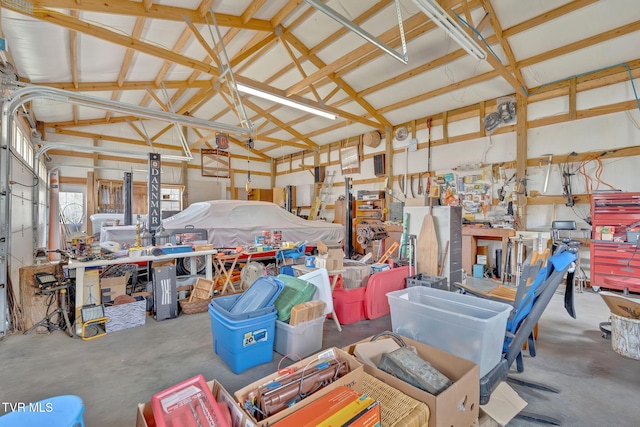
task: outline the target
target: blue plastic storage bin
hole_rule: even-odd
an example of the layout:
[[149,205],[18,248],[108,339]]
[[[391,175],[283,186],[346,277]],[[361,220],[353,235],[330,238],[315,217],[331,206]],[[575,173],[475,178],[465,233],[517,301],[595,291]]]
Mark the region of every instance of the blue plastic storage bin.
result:
[[239,315],[272,306],[282,291],[285,285],[283,281],[273,276],[264,276],[258,278],[247,290],[238,297],[234,303],[228,310],[232,315]]
[[233,373],[238,374],[252,367],[272,361],[275,332],[275,323],[278,312],[271,307],[269,312],[260,316],[235,321],[229,319],[217,311],[213,304],[209,304],[209,310],[213,340],[213,350],[229,367]]

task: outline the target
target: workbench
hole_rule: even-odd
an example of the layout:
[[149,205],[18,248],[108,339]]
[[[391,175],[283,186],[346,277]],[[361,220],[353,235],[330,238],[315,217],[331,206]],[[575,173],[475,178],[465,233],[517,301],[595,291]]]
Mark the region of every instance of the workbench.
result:
[[[156,256],[151,255],[145,256],[125,257],[110,259],[102,259],[83,262],[73,259],[68,262],[68,269],[76,269],[75,292],[75,321],[76,334],[81,334],[81,325],[79,321],[82,306],[84,305],[87,298],[94,294],[94,290],[90,289],[88,294],[85,299],[84,291],[84,287],[85,270],[93,268],[99,268],[111,265],[124,264],[131,264],[143,262],[153,262],[177,259],[178,258],[191,258],[190,271],[197,271],[196,262],[195,257],[204,256],[206,268],[205,273],[206,278],[211,280],[213,277],[213,270],[212,255],[216,254],[217,250],[206,250],[204,251],[197,251],[167,254]],[[99,288],[92,300],[99,301]]]
[[462,229],[462,266],[468,276],[472,276],[473,266],[476,262],[478,240],[497,240],[501,241],[502,247],[502,261],[501,265],[503,269],[504,267],[507,254],[507,249],[509,238],[515,236],[516,231],[512,229],[471,227],[463,226]]

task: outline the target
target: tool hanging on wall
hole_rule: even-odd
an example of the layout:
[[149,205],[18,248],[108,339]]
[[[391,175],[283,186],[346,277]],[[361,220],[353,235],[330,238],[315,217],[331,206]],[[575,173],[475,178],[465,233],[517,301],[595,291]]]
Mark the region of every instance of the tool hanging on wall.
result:
[[419,173],[418,176],[418,185],[417,194],[419,195],[423,195],[424,191],[423,192],[422,177],[423,173]]
[[513,172],[515,173],[507,180],[506,180],[504,184],[499,188],[497,193],[499,201],[501,201],[501,202],[505,200],[506,192],[505,187],[509,185],[515,178],[517,173]]
[[405,189],[405,178],[403,175],[399,175],[398,178],[398,182],[400,190],[403,194],[404,195],[406,196]]

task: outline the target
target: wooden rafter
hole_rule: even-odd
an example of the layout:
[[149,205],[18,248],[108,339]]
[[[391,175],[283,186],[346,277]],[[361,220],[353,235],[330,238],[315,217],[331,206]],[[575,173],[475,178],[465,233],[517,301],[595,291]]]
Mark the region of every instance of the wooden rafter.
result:
[[[518,88],[526,88],[525,81],[520,69],[517,66],[515,56],[507,39],[503,37],[502,27],[499,21],[491,0],[479,0],[485,10],[489,14],[489,18],[495,34],[506,56],[510,66],[514,73],[519,84]],[[520,92],[517,89],[516,92]]]
[[[188,16],[191,21],[197,24],[202,24],[206,23],[204,15],[201,11],[179,7],[153,4],[147,12],[142,2],[126,0],[82,0],[81,4],[77,4],[74,0],[33,0],[33,9],[45,8],[79,10],[111,14],[132,16],[171,21],[182,21],[184,16]],[[244,23],[241,17],[216,13],[215,17],[219,25],[226,27],[234,27],[262,31],[273,31],[273,27],[269,21],[252,19]],[[204,12],[208,12],[209,6],[205,6]],[[208,0],[203,3],[211,4],[212,0]]]
[[638,31],[640,31],[640,20],[609,30],[598,34],[545,52],[522,60],[517,63],[518,67],[523,68],[541,62],[582,49],[628,34]]
[[[79,88],[78,87],[78,58],[77,37],[77,33],[74,31],[70,31],[69,34],[70,60],[70,66],[72,79],[72,84],[75,89]],[[79,17],[79,11],[71,11],[71,16],[75,18]]]
[[198,60],[186,57],[153,44],[148,43],[137,40],[132,37],[123,35],[100,26],[65,15],[52,10],[44,9],[34,10],[32,17],[75,31],[87,34],[124,47],[131,48],[144,53],[163,59],[200,71],[213,75],[218,75],[219,71],[217,68]]
[[[357,25],[361,25],[388,6],[394,2],[394,0],[381,0],[354,19],[353,22]],[[341,27],[331,35],[320,42],[309,50],[309,54],[315,55],[349,32],[350,30],[345,27]]]
[[[296,68],[303,78],[307,78],[307,75],[303,68],[298,59],[287,42],[284,38],[280,37],[281,44],[284,47]],[[322,100],[320,96],[314,86],[315,85],[310,85],[310,89],[316,99],[316,101],[321,102]]]
[[249,101],[246,98],[243,102],[250,108],[255,111],[266,117],[271,121],[278,126],[283,130],[289,133],[293,136],[299,140],[304,142],[310,147],[318,147],[318,145],[307,137],[289,126],[285,123],[271,114],[266,113],[266,111]]
[[[314,83],[322,78],[334,73],[365,55],[377,49],[373,44],[367,43],[344,55],[338,59],[313,73],[306,78],[290,86],[286,91],[287,96],[298,93],[309,85]],[[425,25],[425,17],[421,14],[416,14],[403,22],[405,33],[417,27]],[[389,44],[394,40],[399,38],[398,28],[394,27],[380,35],[378,39],[383,42]]]
[[[332,80],[355,101],[373,117],[379,122],[379,124],[371,123],[368,125],[377,128],[381,128],[387,126],[391,126],[391,123],[385,118],[365,100],[363,98],[356,96],[356,92],[347,82],[340,78],[332,76]],[[306,46],[291,33],[287,31],[285,33],[285,38],[307,59],[312,62],[320,70],[327,65],[316,55],[310,55]],[[357,122],[363,123],[363,118],[350,114],[338,113],[344,118]],[[289,98],[293,98],[296,95],[288,95]],[[320,108],[330,109],[326,107],[322,107]],[[332,111],[337,113],[338,109],[337,111]]]
[[142,0],[144,10],[148,13],[151,11],[152,3],[153,5],[153,0]]
[[[137,52],[133,49],[127,49],[116,81],[118,88],[122,86],[129,71],[134,55]],[[131,37],[139,40],[141,36],[146,20],[145,18],[136,18],[136,22],[135,22]],[[111,100],[119,100],[121,93],[120,89],[112,92]],[[105,116],[108,122],[113,115],[113,112],[107,111]]]

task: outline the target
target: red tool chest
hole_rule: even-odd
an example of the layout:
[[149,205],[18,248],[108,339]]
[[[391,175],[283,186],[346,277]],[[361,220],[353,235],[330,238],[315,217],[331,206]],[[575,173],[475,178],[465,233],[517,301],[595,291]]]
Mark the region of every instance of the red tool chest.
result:
[[[590,248],[590,262],[591,286],[613,289],[640,292],[640,250],[638,241],[628,241],[628,235],[629,227],[640,221],[640,192],[626,192],[608,191],[606,192],[593,192],[591,200],[592,237]],[[614,240],[603,240],[603,227],[607,230],[606,237]]]

